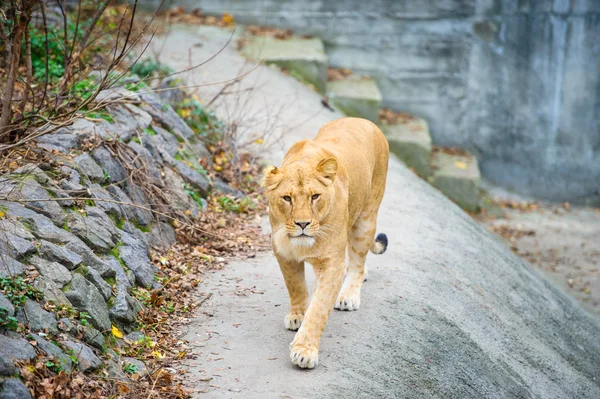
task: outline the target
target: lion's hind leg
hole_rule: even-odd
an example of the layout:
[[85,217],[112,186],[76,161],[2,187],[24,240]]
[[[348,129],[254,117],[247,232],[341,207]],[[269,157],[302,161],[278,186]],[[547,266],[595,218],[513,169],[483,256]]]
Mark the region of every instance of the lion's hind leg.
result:
[[340,293],[335,304],[335,308],[341,310],[357,310],[360,306],[360,293],[363,282],[367,277],[367,271],[365,265],[365,260],[373,242],[376,229],[376,212],[366,213],[363,212],[350,230],[348,238],[347,250],[348,254],[348,263],[346,276]]

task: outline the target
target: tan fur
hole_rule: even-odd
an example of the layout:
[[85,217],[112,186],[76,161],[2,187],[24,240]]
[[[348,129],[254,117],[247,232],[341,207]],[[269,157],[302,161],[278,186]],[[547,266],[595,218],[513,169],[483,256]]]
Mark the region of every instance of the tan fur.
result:
[[[343,310],[357,310],[360,305],[360,291],[367,274],[364,264],[369,248],[375,253],[383,252],[374,241],[377,214],[385,189],[389,151],[387,141],[378,127],[367,120],[356,118],[343,118],[331,122],[323,126],[314,140],[300,141],[291,147],[279,168],[271,167],[266,170],[264,184],[269,202],[269,216],[273,232],[272,244],[289,292],[291,309],[284,322],[286,328],[298,331],[291,345],[291,361],[302,368],[312,368],[317,365],[320,340],[332,307]],[[316,279],[310,303],[304,273],[304,262],[310,263],[314,268]],[[344,261],[348,252],[348,264]],[[304,232],[307,236],[298,236]]]

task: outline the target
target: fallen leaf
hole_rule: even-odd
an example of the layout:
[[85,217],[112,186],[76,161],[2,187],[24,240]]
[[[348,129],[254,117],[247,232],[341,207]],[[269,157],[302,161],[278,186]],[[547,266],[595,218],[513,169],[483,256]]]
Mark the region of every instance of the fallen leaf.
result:
[[112,335],[116,337],[121,339],[123,338],[123,334],[117,327],[113,325],[112,328]]
[[463,170],[468,168],[468,166],[466,162],[462,161],[455,161],[454,164],[455,167],[459,169],[463,169]]

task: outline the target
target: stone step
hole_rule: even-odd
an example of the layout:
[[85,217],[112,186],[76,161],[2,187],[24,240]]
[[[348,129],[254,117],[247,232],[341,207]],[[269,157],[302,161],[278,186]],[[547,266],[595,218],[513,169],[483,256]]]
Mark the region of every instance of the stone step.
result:
[[431,163],[432,169],[431,176],[427,179],[430,183],[466,211],[471,212],[479,212],[481,208],[480,183],[481,179],[477,160],[472,154],[461,150],[458,154],[455,150],[447,149],[439,149],[432,152]]
[[382,95],[374,79],[367,76],[351,75],[342,79],[328,82],[327,87],[327,94],[330,102],[341,111],[348,116],[366,118],[376,123],[378,119],[378,112],[380,108],[382,100]]
[[327,70],[328,60],[322,40],[318,38],[307,38],[293,37],[289,39],[282,40],[267,36],[254,36],[249,38],[241,51],[244,56],[255,61],[259,61],[263,60],[267,64],[274,64],[289,71],[291,75],[299,78],[312,85],[321,93],[325,93],[327,82]]
[[382,124],[382,129],[388,140],[390,151],[411,168],[421,177],[426,178],[430,176],[431,171],[430,162],[432,147],[432,142],[427,122],[422,119],[414,117],[404,118],[398,122],[393,124]]

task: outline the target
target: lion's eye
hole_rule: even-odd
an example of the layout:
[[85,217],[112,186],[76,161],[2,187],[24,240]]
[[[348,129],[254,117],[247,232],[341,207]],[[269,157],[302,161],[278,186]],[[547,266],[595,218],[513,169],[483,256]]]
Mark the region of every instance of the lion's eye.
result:
[[312,196],[312,200],[315,200],[319,198],[320,196],[320,194],[313,194]]
[[291,202],[292,199],[291,198],[289,195],[285,195],[287,196],[283,196],[284,201],[289,202]]

